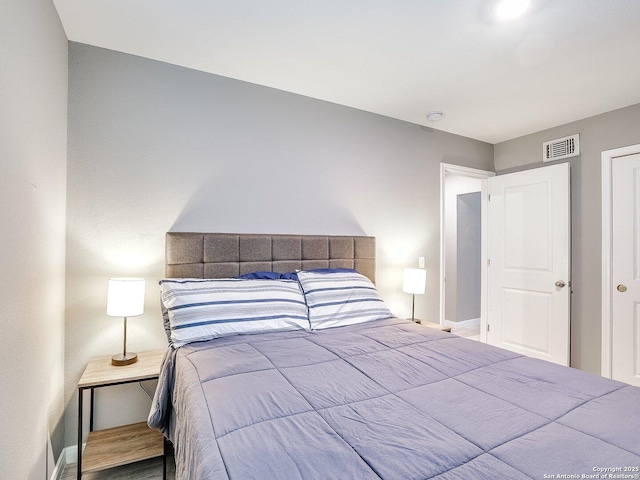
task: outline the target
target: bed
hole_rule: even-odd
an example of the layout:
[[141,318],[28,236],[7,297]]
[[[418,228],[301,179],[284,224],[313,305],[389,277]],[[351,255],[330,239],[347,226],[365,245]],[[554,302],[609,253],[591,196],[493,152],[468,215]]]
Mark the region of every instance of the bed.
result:
[[[167,235],[167,280],[162,288],[167,331],[172,343],[166,354],[149,418],[150,426],[160,429],[175,446],[176,479],[430,479],[640,478],[640,388],[531,358],[393,317],[369,286],[375,282],[375,239],[369,237],[171,233]],[[259,330],[207,340],[206,322],[193,321],[188,310],[195,304],[213,306],[233,318],[247,306],[201,299],[239,288],[254,293],[262,289],[276,290],[283,305],[262,305]],[[274,280],[251,277],[252,272],[293,272],[303,270],[296,279],[283,275]],[[178,331],[180,313],[191,320],[186,337]],[[348,300],[334,300],[333,295],[346,289],[353,287]],[[301,328],[300,311],[306,312],[312,328]],[[275,321],[269,311],[282,308],[284,314]],[[294,286],[300,290],[305,306],[295,297]],[[268,330],[273,321],[289,326]],[[335,307],[341,312],[338,316],[325,310]],[[228,318],[214,328],[226,328]]]

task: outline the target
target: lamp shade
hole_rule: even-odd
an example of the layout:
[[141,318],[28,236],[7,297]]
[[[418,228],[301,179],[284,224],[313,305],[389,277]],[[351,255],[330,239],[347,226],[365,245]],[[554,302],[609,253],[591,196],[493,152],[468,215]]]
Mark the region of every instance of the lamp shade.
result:
[[140,278],[113,278],[109,280],[108,286],[107,315],[115,317],[127,317],[140,315],[144,313],[145,280]]
[[404,269],[403,282],[403,292],[413,294],[424,294],[426,289],[426,269],[408,268]]

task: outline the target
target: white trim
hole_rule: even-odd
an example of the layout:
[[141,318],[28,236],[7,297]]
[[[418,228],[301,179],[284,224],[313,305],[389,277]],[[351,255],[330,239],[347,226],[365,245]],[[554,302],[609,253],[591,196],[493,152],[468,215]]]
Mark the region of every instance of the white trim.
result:
[[611,269],[612,251],[612,182],[611,175],[612,163],[615,158],[640,153],[640,144],[629,146],[601,152],[601,163],[602,221],[602,309],[601,313],[602,319],[601,362],[601,375],[608,378],[612,378],[612,275]]
[[60,454],[51,475],[50,480],[60,480],[64,472],[65,467],[67,464],[67,449],[63,449]]
[[466,320],[458,321],[445,320],[444,323],[445,326],[457,327],[472,327],[477,325],[479,326],[481,319],[479,318],[473,318],[475,319],[470,319]]
[[[444,306],[445,296],[445,233],[444,229],[445,189],[445,175],[450,174],[467,177],[480,179],[484,179],[497,175],[494,172],[445,163],[441,163],[440,166],[440,294],[439,321],[440,325],[444,325],[445,305]],[[482,208],[482,214],[484,217],[486,198],[484,193],[481,200]],[[482,240],[484,251],[484,232]],[[486,261],[483,250],[483,262]]]
[[480,341],[484,343],[488,342],[487,336],[488,314],[488,260],[489,256],[488,235],[488,179],[481,180],[481,298],[480,321]]
[[451,174],[481,179],[491,177],[496,175],[496,172],[478,169],[451,164],[441,163],[441,179],[444,174]]
[[[78,446],[75,445],[67,447],[64,449],[65,455],[65,461],[67,465],[77,463],[77,447]],[[82,447],[83,451],[87,443],[83,443]]]

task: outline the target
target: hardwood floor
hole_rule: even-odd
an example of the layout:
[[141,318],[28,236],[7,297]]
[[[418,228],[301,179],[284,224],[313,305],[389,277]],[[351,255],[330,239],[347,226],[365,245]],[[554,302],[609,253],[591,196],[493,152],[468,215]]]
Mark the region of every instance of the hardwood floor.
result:
[[[153,458],[155,459],[146,460],[127,465],[122,466],[96,472],[85,473],[82,477],[83,480],[162,480],[162,474],[163,462],[162,458]],[[76,480],[76,464],[71,464],[66,466],[59,480]],[[175,480],[175,464],[173,456],[169,455],[167,458],[167,480]]]

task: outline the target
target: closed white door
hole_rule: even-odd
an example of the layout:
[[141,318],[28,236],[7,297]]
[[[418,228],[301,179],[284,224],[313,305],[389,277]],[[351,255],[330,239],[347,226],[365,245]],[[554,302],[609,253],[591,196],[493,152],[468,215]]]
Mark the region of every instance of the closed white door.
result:
[[612,274],[612,378],[635,385],[640,387],[640,154],[615,158],[612,162]]
[[491,178],[487,182],[488,201],[487,206],[487,342],[519,353],[569,366],[570,354],[570,191],[569,163],[565,163]]

